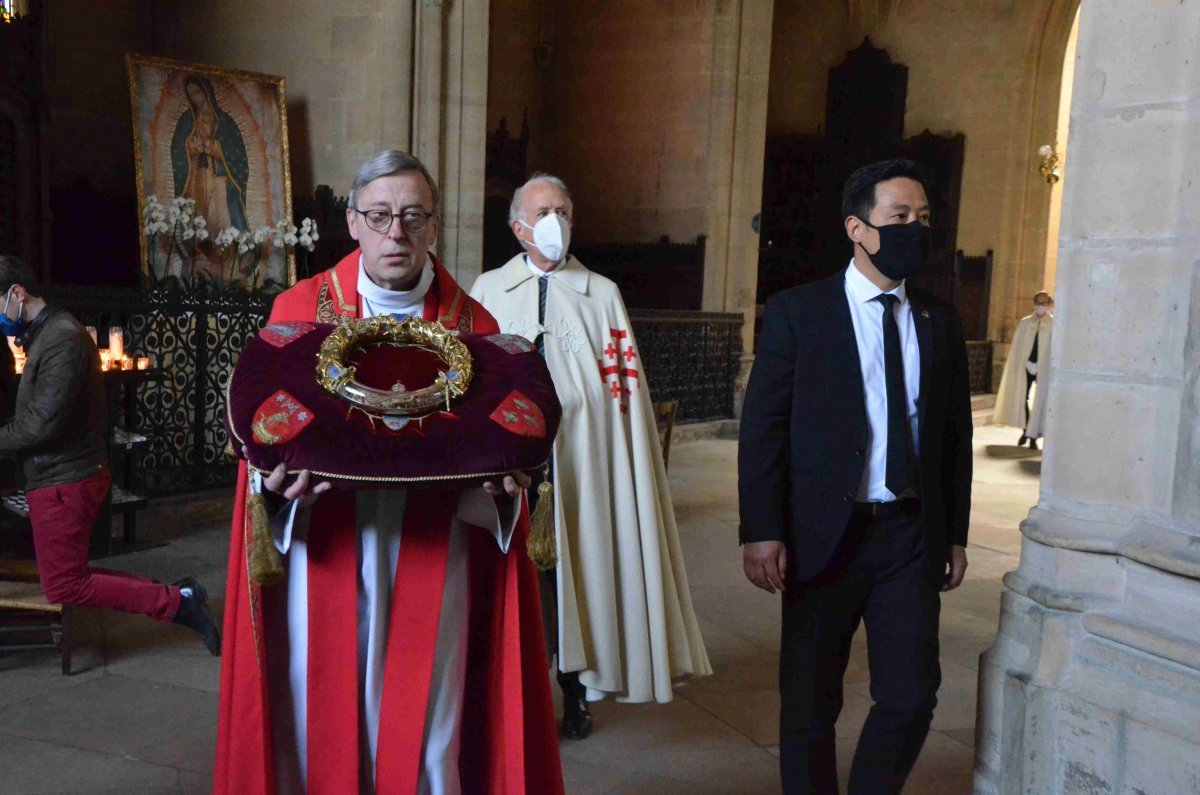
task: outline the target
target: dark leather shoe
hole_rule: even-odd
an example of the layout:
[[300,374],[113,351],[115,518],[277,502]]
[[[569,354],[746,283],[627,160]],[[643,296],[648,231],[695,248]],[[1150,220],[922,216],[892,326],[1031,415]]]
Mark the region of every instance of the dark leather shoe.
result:
[[593,720],[584,698],[569,698],[564,700],[564,713],[562,723],[562,731],[565,737],[572,739],[584,739],[590,735],[593,727]]
[[1028,438],[1028,444],[1029,448],[1035,450],[1039,449],[1036,438]]
[[181,595],[180,604],[173,622],[187,627],[199,634],[208,651],[214,656],[221,656],[221,635],[220,628],[214,620],[209,609],[206,589],[198,580],[188,577],[172,584],[177,588],[191,588],[191,596]]
[[1024,434],[1022,434],[1019,439],[1017,445],[1019,447],[1023,446],[1029,438]]

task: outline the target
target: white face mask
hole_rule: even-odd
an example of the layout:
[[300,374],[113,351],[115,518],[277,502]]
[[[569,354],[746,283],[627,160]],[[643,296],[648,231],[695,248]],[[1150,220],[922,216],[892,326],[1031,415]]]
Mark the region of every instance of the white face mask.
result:
[[[535,225],[531,226],[522,219],[520,223],[533,231],[533,246],[537,248],[544,257],[550,261],[557,262],[564,258],[570,243],[570,224],[565,218],[556,213],[551,213],[538,221]],[[521,241],[523,245],[530,245],[525,241]]]
[[1040,317],[1045,315],[1048,311],[1048,305],[1036,305],[1034,309],[1035,314]]

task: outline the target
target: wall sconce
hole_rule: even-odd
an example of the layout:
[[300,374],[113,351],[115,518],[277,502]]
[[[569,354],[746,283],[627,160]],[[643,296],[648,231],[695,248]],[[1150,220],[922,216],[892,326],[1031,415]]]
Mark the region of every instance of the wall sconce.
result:
[[1060,168],[1062,164],[1062,160],[1056,151],[1055,145],[1045,144],[1038,149],[1038,153],[1041,158],[1041,162],[1039,168],[1040,173],[1047,184],[1052,185],[1056,184],[1061,178],[1061,173]]

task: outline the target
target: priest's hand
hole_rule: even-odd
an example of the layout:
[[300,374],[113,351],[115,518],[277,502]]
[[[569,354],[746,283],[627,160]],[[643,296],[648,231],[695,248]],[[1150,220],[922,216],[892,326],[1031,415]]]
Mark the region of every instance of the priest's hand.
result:
[[[280,463],[263,481],[264,488],[273,494],[278,495],[289,501],[300,500],[301,507],[306,507],[314,502],[319,495],[329,490],[333,486],[328,482],[322,482],[310,488],[311,475],[308,470],[301,470],[296,479],[290,486],[283,488],[288,474],[286,463]],[[248,458],[248,451],[243,447],[243,455]]]
[[951,545],[947,552],[947,569],[942,587],[942,592],[953,590],[962,584],[968,564],[965,546],[957,545]]
[[505,493],[512,498],[518,498],[522,491],[530,486],[531,478],[522,471],[514,471],[505,476],[502,483],[503,489],[491,481],[484,482],[482,486],[485,491],[494,498],[502,497]]
[[783,592],[787,569],[787,551],[782,541],[762,541],[760,542],[748,542],[743,545],[743,565],[746,576],[754,585],[772,594],[778,591]]

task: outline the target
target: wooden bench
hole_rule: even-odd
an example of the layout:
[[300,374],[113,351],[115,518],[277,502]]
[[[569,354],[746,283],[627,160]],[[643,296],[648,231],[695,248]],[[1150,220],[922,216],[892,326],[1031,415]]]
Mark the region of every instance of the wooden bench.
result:
[[680,404],[677,400],[652,403],[652,407],[660,439],[664,468],[668,468],[671,439],[674,424]]
[[[73,611],[71,607],[48,603],[41,589],[36,562],[28,560],[0,560],[0,653],[41,649],[57,649],[60,653],[63,675],[71,675],[71,662],[74,645]],[[8,636],[31,636],[48,635],[49,641],[7,641]]]

